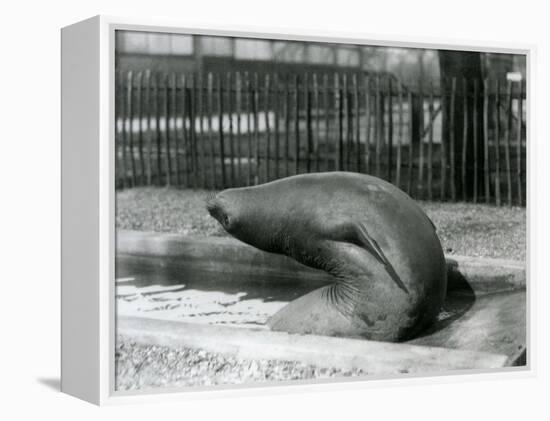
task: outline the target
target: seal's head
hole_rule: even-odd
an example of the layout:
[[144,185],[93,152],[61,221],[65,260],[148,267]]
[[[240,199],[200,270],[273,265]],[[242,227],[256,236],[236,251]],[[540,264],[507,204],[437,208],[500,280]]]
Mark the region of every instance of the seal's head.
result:
[[261,249],[267,250],[272,243],[270,233],[274,225],[265,219],[262,213],[258,211],[258,204],[261,209],[262,202],[258,196],[253,190],[245,188],[234,188],[225,190],[216,194],[210,194],[206,200],[206,208],[211,216],[217,220],[227,232],[237,239]]

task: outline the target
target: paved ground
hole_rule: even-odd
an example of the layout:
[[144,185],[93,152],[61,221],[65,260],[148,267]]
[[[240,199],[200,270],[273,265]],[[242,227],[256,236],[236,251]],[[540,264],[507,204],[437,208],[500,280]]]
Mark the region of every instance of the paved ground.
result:
[[341,370],[333,368],[322,368],[291,361],[263,360],[246,360],[197,349],[183,348],[174,349],[152,345],[142,345],[120,336],[117,341],[116,352],[116,390],[136,390],[159,387],[207,386],[213,385],[254,383],[259,382],[287,380],[302,380],[367,375],[361,370]]
[[[519,260],[525,260],[526,252],[526,209],[518,207],[499,207],[481,204],[419,202],[434,222],[446,253],[480,257],[489,257]],[[164,188],[136,188],[117,192],[117,228],[161,232],[172,232],[192,235],[223,236],[227,235],[218,224],[205,210],[204,202],[207,192],[200,190],[195,191]]]

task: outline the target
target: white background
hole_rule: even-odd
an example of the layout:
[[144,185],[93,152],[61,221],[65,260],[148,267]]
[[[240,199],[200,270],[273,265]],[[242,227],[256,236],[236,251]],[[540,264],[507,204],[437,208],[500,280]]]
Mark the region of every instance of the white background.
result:
[[[168,419],[304,419],[435,419],[444,420],[499,419],[549,419],[548,399],[550,395],[548,325],[550,295],[546,267],[545,238],[548,234],[548,146],[550,47],[549,14],[542,1],[376,1],[322,1],[275,0],[265,1],[163,0],[19,1],[2,4],[0,85],[1,128],[0,171],[1,193],[0,316],[2,332],[0,346],[0,419]],[[536,44],[538,49],[534,64],[536,89],[533,93],[532,160],[532,233],[533,280],[536,284],[535,331],[538,360],[536,376],[519,379],[469,379],[414,382],[401,386],[337,389],[281,395],[274,391],[269,395],[161,404],[98,408],[59,393],[60,221],[60,103],[60,27],[100,13],[105,14],[177,19],[184,22],[251,25],[259,32],[263,26],[280,28],[282,32],[292,32],[292,28],[351,32],[368,38],[368,34],[443,40],[513,42]]]

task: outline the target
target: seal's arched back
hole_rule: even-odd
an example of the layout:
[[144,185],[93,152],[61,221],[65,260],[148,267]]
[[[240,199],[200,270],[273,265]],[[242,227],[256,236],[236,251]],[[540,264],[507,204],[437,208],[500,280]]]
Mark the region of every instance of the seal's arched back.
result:
[[307,266],[326,271],[334,277],[334,283],[311,292],[290,303],[273,316],[268,323],[272,329],[296,333],[310,333],[337,336],[360,337],[378,340],[396,341],[410,338],[436,319],[446,292],[446,267],[443,252],[433,224],[418,205],[406,194],[394,186],[378,178],[361,174],[341,172],[329,172],[294,176],[257,186],[224,190],[207,201],[207,209],[231,235],[264,251],[286,255]]

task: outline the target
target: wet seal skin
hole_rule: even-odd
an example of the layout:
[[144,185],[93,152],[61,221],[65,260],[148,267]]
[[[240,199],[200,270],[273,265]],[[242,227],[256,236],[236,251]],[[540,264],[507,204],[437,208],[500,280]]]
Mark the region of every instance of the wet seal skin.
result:
[[207,210],[231,235],[244,242],[267,252],[283,254],[307,266],[326,271],[334,277],[334,283],[315,290],[293,301],[270,318],[268,324],[271,329],[293,333],[354,337],[386,341],[399,341],[409,339],[433,322],[441,308],[446,292],[446,266],[443,251],[434,226],[422,209],[406,194],[391,184],[373,176],[343,172],[328,172],[293,176],[253,187],[227,189],[207,199]]

